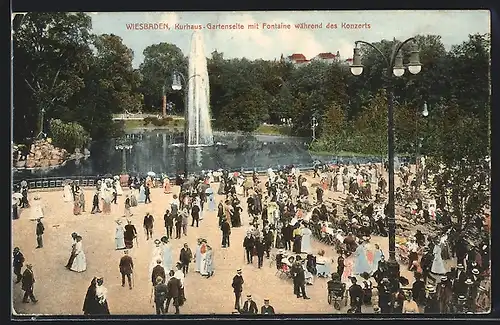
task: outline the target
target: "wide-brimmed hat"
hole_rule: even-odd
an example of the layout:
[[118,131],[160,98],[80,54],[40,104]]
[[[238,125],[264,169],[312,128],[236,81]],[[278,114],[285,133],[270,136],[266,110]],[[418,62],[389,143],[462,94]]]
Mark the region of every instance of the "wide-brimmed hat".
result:
[[473,268],[475,269],[472,269],[472,274],[477,275],[480,273],[478,269],[477,268]]
[[155,239],[154,242],[157,246],[158,245],[162,242],[158,239]]
[[465,282],[465,284],[470,285],[472,285],[474,283],[469,277]]
[[462,264],[457,264],[457,269],[464,269],[464,265]]
[[167,236],[163,236],[162,238],[161,236],[161,242],[166,243],[168,243],[168,237]]

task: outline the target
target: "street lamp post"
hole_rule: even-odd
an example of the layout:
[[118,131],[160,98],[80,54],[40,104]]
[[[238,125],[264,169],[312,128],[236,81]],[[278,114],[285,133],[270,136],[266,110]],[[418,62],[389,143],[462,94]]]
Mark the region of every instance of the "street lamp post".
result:
[[120,150],[122,153],[122,173],[126,173],[127,169],[126,164],[126,150],[131,150],[133,146],[131,145],[124,144],[120,144],[115,146],[115,150]]
[[[401,77],[405,71],[405,67],[403,64],[403,57],[401,50],[404,45],[410,42],[414,42],[415,38],[412,37],[395,45],[389,59],[379,48],[369,42],[361,41],[356,41],[354,50],[353,63],[350,68],[353,75],[357,76],[363,73],[363,66],[361,63],[361,57],[358,46],[359,43],[364,44],[375,50],[377,54],[381,56],[386,65],[388,98],[388,163],[389,183],[388,214],[387,218],[388,222],[389,242],[389,258],[388,262],[389,274],[389,279],[391,279],[391,291],[393,294],[392,302],[394,302],[394,295],[399,289],[400,268],[396,259],[395,234],[396,227],[395,212],[395,180],[394,161],[395,151],[394,144],[395,140],[394,127],[394,111],[393,104],[394,96],[391,82],[392,76]],[[419,59],[419,52],[417,48],[413,46],[409,63],[406,65],[409,72],[413,74],[418,74],[421,70],[422,66]],[[394,307],[394,303],[392,303],[392,312]]]
[[184,176],[187,180],[188,174],[188,161],[189,139],[189,127],[188,104],[188,97],[187,99],[189,83],[188,83],[191,78],[198,77],[202,77],[198,74],[193,75],[186,78],[180,71],[174,71],[172,78],[172,90],[177,91],[184,90],[184,117],[185,121],[184,126]]
[[316,117],[314,116],[313,115],[311,124],[312,134],[312,140],[315,141],[316,139],[316,127],[318,127],[319,123],[317,121]]

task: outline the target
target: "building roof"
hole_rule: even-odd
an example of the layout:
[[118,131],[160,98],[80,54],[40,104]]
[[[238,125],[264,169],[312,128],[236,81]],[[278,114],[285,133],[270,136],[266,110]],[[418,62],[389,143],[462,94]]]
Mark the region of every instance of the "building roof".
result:
[[303,59],[297,59],[296,58],[295,63],[306,63],[310,61],[311,60]]
[[348,62],[352,62],[354,60],[351,58],[349,58],[344,61]]
[[316,56],[319,58],[324,59],[334,59],[338,56],[330,52],[325,52],[324,53],[320,53]]
[[295,53],[290,56],[289,55],[289,59],[297,61],[298,60],[306,60],[306,58],[303,54],[299,53]]

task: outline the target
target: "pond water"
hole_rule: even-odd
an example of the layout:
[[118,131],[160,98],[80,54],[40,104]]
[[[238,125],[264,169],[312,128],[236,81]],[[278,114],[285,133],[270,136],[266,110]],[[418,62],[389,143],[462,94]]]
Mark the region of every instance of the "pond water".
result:
[[[90,152],[90,157],[76,161],[68,161],[65,165],[50,169],[42,170],[17,170],[13,172],[14,180],[25,178],[87,176],[110,174],[120,174],[125,167],[127,173],[143,175],[150,171],[172,175],[183,173],[184,165],[184,159],[183,134],[170,132],[166,130],[143,130],[128,134],[124,138],[119,140],[113,139],[91,143]],[[188,158],[188,172],[199,172],[203,170],[215,170],[220,168],[234,170],[265,170],[270,167],[275,168],[292,164],[302,168],[312,167],[316,160],[337,163],[357,163],[380,162],[380,157],[360,157],[312,156],[308,151],[306,145],[307,139],[294,137],[261,135],[244,135],[233,133],[215,133],[214,142],[224,144],[211,147],[189,147]],[[132,148],[123,152],[114,148],[118,142],[129,144]]]

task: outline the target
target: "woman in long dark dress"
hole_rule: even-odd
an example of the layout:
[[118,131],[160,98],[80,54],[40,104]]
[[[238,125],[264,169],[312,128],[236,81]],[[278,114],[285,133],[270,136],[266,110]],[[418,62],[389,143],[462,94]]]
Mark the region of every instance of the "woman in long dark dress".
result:
[[243,210],[239,204],[235,205],[233,205],[233,214],[231,220],[232,218],[232,227],[241,227],[241,213]]
[[89,315],[96,314],[97,312],[97,303],[98,305],[96,294],[96,289],[97,279],[98,278],[94,277],[91,282],[89,287],[88,288],[84,302],[83,307],[84,316],[85,315]]

